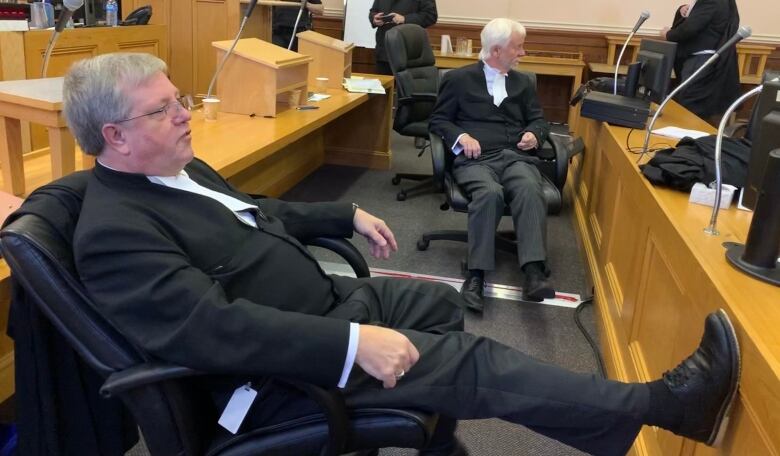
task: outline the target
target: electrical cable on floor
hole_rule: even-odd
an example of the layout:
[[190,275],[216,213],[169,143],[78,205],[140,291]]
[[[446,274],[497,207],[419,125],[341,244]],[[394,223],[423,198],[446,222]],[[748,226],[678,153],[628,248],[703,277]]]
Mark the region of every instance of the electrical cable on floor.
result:
[[585,307],[585,306],[593,304],[593,297],[582,300],[575,310],[574,315],[574,321],[591,347],[598,366],[599,372],[603,378],[607,378],[607,374],[603,359],[598,346],[595,341],[581,322],[580,318],[580,314]]

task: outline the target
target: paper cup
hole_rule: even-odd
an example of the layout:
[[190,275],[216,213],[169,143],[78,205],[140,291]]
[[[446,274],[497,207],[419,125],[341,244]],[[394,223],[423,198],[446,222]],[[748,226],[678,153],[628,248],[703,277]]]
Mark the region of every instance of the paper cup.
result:
[[206,121],[216,121],[218,116],[220,100],[217,98],[203,98],[204,117]]
[[327,77],[317,77],[315,80],[315,91],[318,93],[326,93],[328,88],[329,78]]
[[295,89],[288,92],[288,104],[291,109],[297,108],[300,104],[300,100],[301,92],[303,92],[299,89]]

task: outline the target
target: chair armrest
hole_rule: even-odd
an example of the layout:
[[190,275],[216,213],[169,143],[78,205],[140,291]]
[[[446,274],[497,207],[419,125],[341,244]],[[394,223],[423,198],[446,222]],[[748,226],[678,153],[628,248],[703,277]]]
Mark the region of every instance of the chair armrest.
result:
[[204,375],[204,373],[187,367],[157,361],[153,361],[137,365],[111,374],[108,377],[100,388],[100,395],[105,398],[110,398],[125,391],[143,386],[168,380],[178,379],[193,376]]
[[732,138],[737,137],[744,137],[747,131],[748,123],[744,122],[736,122],[725,127],[724,131],[724,135]]
[[355,273],[357,277],[361,278],[370,277],[370,272],[367,263],[362,255],[354,245],[345,239],[341,238],[318,237],[305,240],[305,244],[324,248],[330,250],[345,259]]
[[[348,431],[348,415],[346,406],[340,392],[336,390],[327,390],[316,385],[299,381],[273,377],[273,381],[293,387],[301,391],[320,406],[328,424],[328,444],[321,454],[332,456],[342,454],[347,441]],[[109,398],[129,390],[160,382],[208,374],[202,371],[158,361],[142,364],[111,374],[100,388],[101,397]]]
[[445,146],[442,137],[433,133],[429,133],[433,174],[434,180],[440,188],[444,188],[444,183],[446,164],[447,163],[446,154],[450,154],[452,153],[449,147]]

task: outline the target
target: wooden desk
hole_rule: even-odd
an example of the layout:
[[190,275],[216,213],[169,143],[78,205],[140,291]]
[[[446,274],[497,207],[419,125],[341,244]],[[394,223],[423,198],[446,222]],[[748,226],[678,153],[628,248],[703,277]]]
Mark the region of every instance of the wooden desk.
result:
[[[635,163],[637,156],[626,151],[629,130],[582,117],[577,132],[586,143],[584,154],[575,158],[569,168],[577,228],[595,288],[595,301],[602,348],[610,377],[628,381],[646,381],[654,379],[686,357],[699,343],[704,315],[718,308],[725,308],[737,329],[742,355],[742,380],[740,392],[723,446],[717,451],[654,428],[644,427],[633,448],[634,454],[645,455],[767,455],[780,453],[780,333],[780,289],[739,272],[727,263],[722,243],[729,240],[744,243],[752,214],[733,208],[721,211],[718,225],[719,237],[704,234],[712,208],[688,203],[688,194],[653,186],[642,176]],[[712,132],[713,128],[674,103],[669,103],[657,127],[672,125]],[[633,132],[629,145],[641,148],[643,133]],[[651,143],[673,141],[656,137]]]
[[62,105],[62,78],[49,78],[14,81],[0,81],[0,165],[2,169],[4,190],[15,195],[25,194],[25,187],[21,121],[27,121],[45,126],[48,131],[50,147],[51,167],[53,179],[75,171],[75,142],[66,125],[61,113]]
[[[581,85],[583,69],[585,65],[581,53],[558,53],[542,52],[537,55],[527,55],[521,58],[517,67],[519,70],[532,72],[537,74],[572,77],[572,83],[571,96],[573,96]],[[478,54],[466,55],[444,54],[435,49],[436,66],[440,68],[457,68],[474,63],[478,60]],[[577,107],[569,107],[568,122],[570,130],[575,129],[575,124],[577,117]],[[551,56],[555,54],[561,54],[558,56]]]

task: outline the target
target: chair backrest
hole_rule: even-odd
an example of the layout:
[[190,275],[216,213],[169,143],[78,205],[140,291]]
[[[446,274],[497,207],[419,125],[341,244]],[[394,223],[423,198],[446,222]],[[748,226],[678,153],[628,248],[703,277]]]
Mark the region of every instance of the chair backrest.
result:
[[402,135],[427,138],[428,119],[433,109],[439,86],[439,71],[435,65],[435,59],[429,41],[427,33],[421,26],[414,24],[403,24],[392,28],[385,34],[385,44],[389,61],[395,80],[399,102],[396,110],[393,128]]
[[[86,173],[76,173],[44,187],[29,197],[31,202],[40,203],[51,216],[29,213],[17,217],[0,232],[0,244],[5,258],[12,270],[14,279],[23,289],[28,302],[33,302],[70,346],[75,350],[88,366],[104,378],[115,372],[143,363],[147,358],[106,320],[97,311],[77,276],[72,253],[72,238],[86,181]],[[207,435],[211,432],[200,427],[202,409],[194,410],[190,392],[183,382],[169,382],[140,389],[120,398],[141,427],[148,448],[155,454],[198,454],[202,452],[200,436]],[[68,192],[63,197],[62,188]]]

